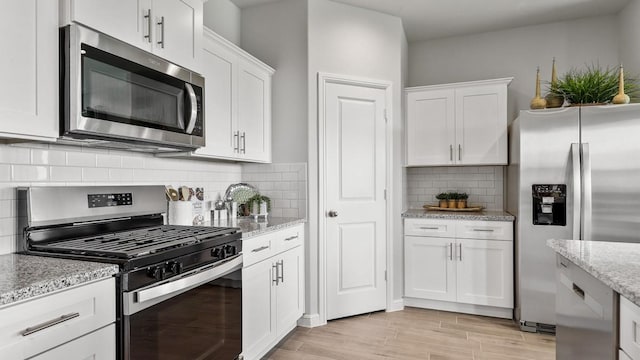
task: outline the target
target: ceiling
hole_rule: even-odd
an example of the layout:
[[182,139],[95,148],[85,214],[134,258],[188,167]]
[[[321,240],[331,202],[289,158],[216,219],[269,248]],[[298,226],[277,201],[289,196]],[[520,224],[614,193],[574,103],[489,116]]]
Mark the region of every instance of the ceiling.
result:
[[[334,1],[397,16],[402,18],[409,43],[413,42],[445,37],[491,31],[599,15],[618,13],[631,0],[443,0],[332,0]],[[241,8],[280,0],[230,0]]]

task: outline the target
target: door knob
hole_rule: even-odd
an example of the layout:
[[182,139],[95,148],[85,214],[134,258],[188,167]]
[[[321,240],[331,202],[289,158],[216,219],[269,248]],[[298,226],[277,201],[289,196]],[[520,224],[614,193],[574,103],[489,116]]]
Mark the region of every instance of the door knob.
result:
[[328,213],[328,216],[331,217],[336,217],[338,216],[338,212],[334,210],[330,210]]

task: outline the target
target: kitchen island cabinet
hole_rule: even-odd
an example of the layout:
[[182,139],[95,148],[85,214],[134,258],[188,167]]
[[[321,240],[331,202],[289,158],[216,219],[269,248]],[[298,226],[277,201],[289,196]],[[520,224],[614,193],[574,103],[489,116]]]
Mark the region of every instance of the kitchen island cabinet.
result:
[[296,327],[298,320],[304,312],[304,256],[303,252],[304,234],[304,224],[298,224],[289,228],[277,230],[252,237],[243,240],[243,256],[244,266],[242,271],[243,281],[243,355],[246,360],[258,360],[263,356],[290,332]]
[[3,34],[1,45],[5,50],[0,59],[0,77],[4,85],[0,89],[0,138],[7,138],[46,141],[55,141],[59,134],[58,119],[58,60],[58,1],[20,0],[12,0],[3,2],[4,7],[0,17],[0,28]]
[[512,78],[490,80],[405,88],[407,120],[406,142],[407,166],[477,165],[507,165],[507,87]]
[[[405,227],[405,305],[507,318],[512,318],[513,302],[513,229],[511,221],[493,221],[429,218],[405,218]],[[502,215],[499,219],[508,218]]]

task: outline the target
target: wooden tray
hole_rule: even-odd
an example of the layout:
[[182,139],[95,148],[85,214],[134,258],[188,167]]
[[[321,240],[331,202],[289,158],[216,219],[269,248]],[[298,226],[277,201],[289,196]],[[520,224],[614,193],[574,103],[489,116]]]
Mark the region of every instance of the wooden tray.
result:
[[442,208],[436,205],[425,205],[422,207],[428,210],[442,211],[463,212],[475,212],[480,211],[485,207],[479,206],[469,206],[465,208]]

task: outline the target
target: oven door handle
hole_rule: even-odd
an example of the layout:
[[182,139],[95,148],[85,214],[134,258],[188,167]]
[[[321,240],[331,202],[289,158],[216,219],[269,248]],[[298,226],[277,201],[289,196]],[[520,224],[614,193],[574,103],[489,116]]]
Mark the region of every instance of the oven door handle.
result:
[[243,260],[241,254],[239,254],[222,264],[207,268],[204,270],[194,270],[192,274],[187,273],[181,278],[155,286],[141,290],[123,294],[124,298],[124,315],[130,315],[194,288],[201,285],[214,280],[229,273],[237,270],[241,268]]

